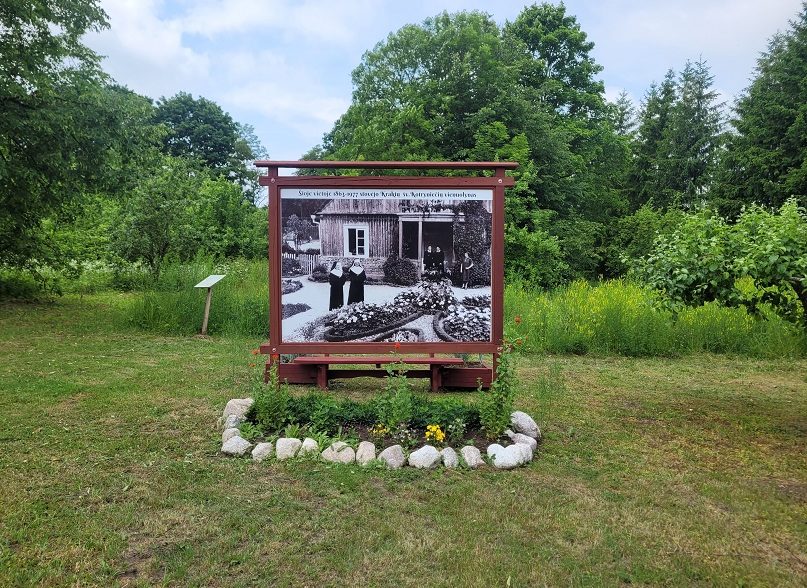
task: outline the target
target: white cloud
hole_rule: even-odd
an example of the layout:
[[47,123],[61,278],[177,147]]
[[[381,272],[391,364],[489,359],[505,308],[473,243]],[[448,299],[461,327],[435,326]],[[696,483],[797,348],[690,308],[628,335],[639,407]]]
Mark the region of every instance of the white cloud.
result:
[[108,14],[111,28],[86,38],[86,43],[100,53],[109,57],[104,63],[104,67],[114,78],[138,91],[151,96],[158,96],[166,92],[166,88],[176,88],[207,76],[209,72],[209,58],[182,44],[182,29],[173,22],[159,19],[155,14],[161,3],[154,0],[107,0],[102,5]]

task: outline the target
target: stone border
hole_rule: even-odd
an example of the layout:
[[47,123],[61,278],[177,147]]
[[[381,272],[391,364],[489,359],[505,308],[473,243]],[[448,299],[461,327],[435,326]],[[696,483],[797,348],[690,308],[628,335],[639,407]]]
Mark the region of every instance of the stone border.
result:
[[517,410],[511,414],[511,427],[504,432],[512,441],[507,447],[494,442],[486,448],[487,462],[478,448],[467,444],[458,452],[450,447],[440,449],[427,444],[413,451],[408,456],[401,445],[393,445],[378,453],[374,443],[362,440],[356,450],[339,440],[322,450],[314,439],[279,438],[275,443],[263,442],[254,445],[241,437],[238,427],[245,419],[255,400],[249,398],[229,400],[218,423],[223,426],[221,454],[240,457],[250,452],[253,461],[261,462],[274,456],[279,461],[306,456],[334,463],[367,465],[378,463],[389,469],[397,469],[407,465],[419,469],[434,469],[441,465],[449,469],[456,468],[463,464],[472,470],[489,463],[497,469],[510,470],[531,462],[541,437],[541,432],[536,422],[526,413]]

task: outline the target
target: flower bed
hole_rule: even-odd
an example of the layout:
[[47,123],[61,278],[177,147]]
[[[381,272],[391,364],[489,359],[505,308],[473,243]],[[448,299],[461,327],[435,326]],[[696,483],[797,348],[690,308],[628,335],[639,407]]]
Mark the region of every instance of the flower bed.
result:
[[381,342],[419,342],[424,340],[423,332],[421,329],[411,328],[402,328],[387,332],[376,338],[372,341]]
[[298,280],[283,279],[281,288],[282,294],[289,294],[295,292],[299,290],[303,287],[302,283]]
[[490,341],[491,317],[490,308],[467,307],[462,305],[452,305],[446,312],[436,315],[434,321],[434,329],[438,336],[445,341],[454,342]]
[[491,308],[491,297],[488,295],[479,295],[477,296],[466,296],[461,300],[461,304],[467,307],[474,307]]
[[282,305],[282,318],[285,319],[300,313],[305,312],[311,309],[309,305],[302,303],[293,303],[291,304],[287,303]]
[[381,305],[375,304],[360,304],[352,305],[339,311],[334,318],[332,323],[324,334],[325,340],[333,342],[346,341],[380,334],[402,326],[420,317],[422,313],[414,310],[410,305],[399,302]]
[[401,303],[408,304],[415,308],[428,312],[446,310],[449,306],[457,303],[457,301],[450,284],[451,283],[446,280],[436,282],[422,281],[413,288],[397,295],[394,299],[395,303]]

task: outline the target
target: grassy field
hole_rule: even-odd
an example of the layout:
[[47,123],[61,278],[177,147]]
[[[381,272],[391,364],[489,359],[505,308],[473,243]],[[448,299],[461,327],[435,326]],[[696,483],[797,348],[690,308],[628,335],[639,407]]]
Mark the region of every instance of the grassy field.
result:
[[[238,394],[254,376],[252,349],[258,340],[167,336],[119,331],[109,321],[116,295],[63,299],[52,305],[0,305],[0,586],[24,585],[385,586],[700,585],[804,586],[807,574],[807,360],[762,360],[703,354],[673,359],[535,355],[520,359],[519,371],[524,387],[517,404],[538,417],[546,436],[534,463],[518,471],[372,471],[320,463],[260,464],[218,457],[220,442],[215,422],[226,400]],[[566,392],[548,401],[534,383],[553,363],[561,366]],[[371,394],[378,382],[361,380],[340,386],[335,393],[361,397]]]

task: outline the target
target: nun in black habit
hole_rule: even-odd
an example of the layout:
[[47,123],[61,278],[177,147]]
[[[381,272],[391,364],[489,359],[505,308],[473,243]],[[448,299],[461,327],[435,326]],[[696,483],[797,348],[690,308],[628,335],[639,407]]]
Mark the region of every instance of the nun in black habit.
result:
[[347,278],[341,265],[338,261],[334,261],[331,268],[329,275],[330,291],[329,310],[332,310],[340,308],[344,305],[344,292],[343,288]]
[[366,274],[364,269],[356,258],[350,268],[349,273],[349,279],[350,283],[348,300],[348,304],[364,302],[364,283],[366,279]]

